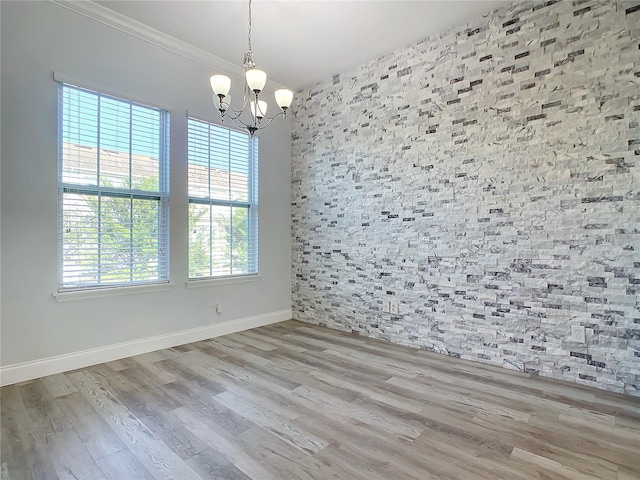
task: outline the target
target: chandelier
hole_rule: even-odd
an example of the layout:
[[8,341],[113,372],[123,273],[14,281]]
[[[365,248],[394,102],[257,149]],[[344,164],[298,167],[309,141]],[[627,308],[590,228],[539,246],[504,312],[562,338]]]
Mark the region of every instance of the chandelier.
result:
[[[210,84],[214,93],[213,98],[214,104],[219,111],[222,119],[230,118],[235,125],[248,131],[252,137],[256,131],[266,128],[276,117],[281,116],[285,117],[293,98],[293,91],[286,89],[275,90],[275,99],[280,111],[270,117],[266,115],[268,106],[266,101],[260,99],[260,95],[266,83],[267,77],[265,72],[256,68],[253,58],[251,39],[252,17],[251,0],[248,1],[248,49],[244,56],[243,64],[245,71],[245,88],[242,105],[238,110],[230,105],[231,100],[229,94],[231,79],[224,75],[214,75],[210,77]],[[248,104],[250,114],[242,115]]]

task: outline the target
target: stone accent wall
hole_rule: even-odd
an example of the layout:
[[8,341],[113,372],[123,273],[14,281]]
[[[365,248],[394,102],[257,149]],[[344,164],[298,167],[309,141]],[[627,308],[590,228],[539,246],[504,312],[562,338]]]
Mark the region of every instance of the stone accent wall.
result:
[[[293,306],[296,319],[459,357],[640,396],[640,2],[568,0],[513,4],[475,22],[429,38],[334,77],[299,94],[294,109],[292,181]],[[585,326],[586,343],[571,341],[572,326]]]

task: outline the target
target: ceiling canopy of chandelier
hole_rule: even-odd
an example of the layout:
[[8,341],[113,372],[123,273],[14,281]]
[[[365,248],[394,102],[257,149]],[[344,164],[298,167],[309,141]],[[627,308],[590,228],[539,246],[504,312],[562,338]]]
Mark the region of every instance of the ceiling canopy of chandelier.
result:
[[[231,79],[224,75],[214,75],[210,77],[211,87],[214,93],[213,98],[214,104],[221,114],[222,119],[230,118],[235,125],[246,129],[252,137],[256,131],[266,128],[275,117],[281,116],[286,117],[286,112],[293,100],[293,91],[286,89],[275,90],[275,99],[280,111],[270,117],[266,115],[268,106],[266,102],[259,97],[266,83],[267,77],[265,72],[256,68],[253,58],[251,39],[252,16],[251,5],[251,0],[248,1],[248,50],[244,55],[243,65],[245,69],[245,88],[242,105],[238,110],[229,105],[231,101],[229,93],[231,85]],[[248,104],[250,115],[242,115]]]

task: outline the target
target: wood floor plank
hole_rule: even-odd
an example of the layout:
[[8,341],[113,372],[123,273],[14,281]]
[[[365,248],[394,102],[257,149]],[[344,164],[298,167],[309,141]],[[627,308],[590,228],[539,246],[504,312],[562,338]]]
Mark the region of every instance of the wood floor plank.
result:
[[260,406],[256,406],[249,401],[231,391],[227,391],[216,396],[215,399],[223,405],[241,415],[256,425],[261,427],[271,432],[285,442],[304,452],[312,454],[319,451],[328,445],[325,441],[305,431],[297,426],[294,420],[288,419],[273,411]]
[[526,451],[516,447],[512,453],[511,460],[522,466],[523,470],[527,472],[547,472],[553,475],[554,478],[562,479],[581,480],[600,480],[599,477],[584,473],[558,462],[532,452]]
[[618,467],[617,478],[617,480],[638,480],[639,476],[638,475],[638,471],[634,469],[635,470],[624,468],[626,467]]
[[455,474],[455,469],[451,468],[449,460],[444,458],[435,458],[430,451],[415,450],[409,455],[407,454],[410,447],[414,445],[414,441],[404,441],[393,435],[367,424],[346,418],[320,417],[316,414],[303,417],[298,420],[303,427],[317,435],[330,441],[331,445],[338,448],[362,462],[373,464],[384,462],[393,468],[394,474],[389,478],[400,479],[431,478],[444,480],[458,478]]
[[335,413],[341,416],[355,419],[403,438],[410,439],[415,439],[423,432],[413,426],[408,422],[391,420],[378,408],[361,409],[355,406],[350,403],[316,389],[305,386],[301,386],[294,390],[295,394],[314,404],[319,408],[326,409],[330,409]]
[[264,350],[257,350],[253,354],[251,347],[238,342],[234,342],[240,345],[240,347],[230,346],[228,340],[226,342],[222,336],[220,339],[209,341],[208,345],[214,349],[214,352],[224,354],[229,357],[241,358],[243,363],[249,361],[253,364],[261,366],[267,366],[271,364],[270,360],[264,356]]
[[[272,381],[276,382],[286,388],[293,389],[301,384],[291,379],[292,372],[299,372],[299,368],[286,363],[277,358],[277,364],[262,355],[266,355],[273,357],[272,349],[270,352],[258,351],[258,355],[246,355],[245,350],[229,349],[224,352],[224,360],[218,360],[216,363],[222,373],[226,373],[233,377],[235,370],[231,369],[229,365],[226,361],[233,363],[233,367],[242,366],[246,373],[253,376],[262,376],[266,374],[270,376]],[[209,354],[217,355],[219,351],[210,346]]]
[[109,480],[121,480],[125,479],[146,480],[154,480],[154,477],[149,472],[129,450],[125,448],[100,458],[96,460],[96,462],[105,476]]
[[186,463],[206,479],[233,480],[251,480],[251,478],[241,471],[221,454],[214,449],[209,448],[188,459]]
[[12,471],[11,466],[13,465],[9,464],[9,471],[10,478],[19,479],[35,479],[54,480],[59,478],[51,459],[50,451],[47,447],[46,439],[40,437],[36,438],[31,432],[20,437],[20,441],[23,445],[22,455],[24,455]]
[[155,352],[151,352],[144,354],[131,357],[132,362],[136,364],[129,368],[135,368],[139,365],[143,366],[147,370],[155,375],[161,385],[175,381],[178,378],[162,368],[157,366],[156,363],[166,359],[166,357],[157,351]]
[[350,375],[345,378],[339,378],[335,375],[316,371],[311,374],[316,378],[331,385],[345,389],[349,389],[369,399],[389,405],[408,412],[417,413],[421,411],[424,407],[424,400],[413,399],[396,393],[385,387],[383,382],[369,382],[365,385],[359,384],[354,382]]
[[70,380],[92,405],[136,457],[156,479],[169,479],[200,478],[192,469],[181,460],[179,456],[163,443],[139,420],[121,403],[102,386],[97,381],[90,373],[76,372],[69,375]]
[[0,388],[0,479],[106,478],[112,480],[184,479],[269,480],[560,480],[567,479],[640,480],[640,399],[463,360],[299,322],[287,321],[248,331],[175,347]]
[[148,388],[153,387],[167,383],[164,379],[165,375],[158,375],[145,365],[134,361],[132,361],[133,365],[130,367],[125,369],[119,370],[119,374],[123,376],[128,381],[140,388]]
[[125,358],[123,359],[116,360],[108,362],[107,362],[103,365],[105,365],[109,368],[115,371],[119,371],[128,368],[132,366],[132,360],[129,358]]
[[0,459],[9,478],[18,479],[40,478],[51,479],[58,478],[49,456],[45,449],[41,439],[34,436],[34,426],[21,397],[19,389],[24,385],[13,385],[1,388],[2,394],[0,404],[1,409],[0,452]]
[[185,426],[209,445],[237,468],[251,478],[255,480],[273,480],[276,478],[263,466],[259,462],[254,460],[251,455],[239,446],[218,429],[210,427],[208,422],[203,422],[200,414],[191,410],[187,407],[181,407],[171,413],[185,425]]
[[54,398],[61,397],[73,393],[77,391],[73,385],[69,381],[63,373],[44,377],[40,379],[41,383],[43,384],[50,395]]
[[[383,474],[374,471],[375,465],[369,463],[359,458],[342,454],[338,446],[330,445],[317,454],[313,460],[322,464],[324,468],[320,469],[318,476],[315,478],[324,478],[329,476],[329,472],[337,474],[338,478],[358,480],[386,480]],[[305,460],[301,461],[305,467],[310,460]]]
[[123,449],[125,445],[107,424],[103,419],[91,406],[86,400],[83,395],[76,390],[75,393],[64,396],[58,400],[59,405],[71,423],[73,429],[87,450],[94,459],[98,459]]
[[33,425],[33,434],[39,438],[45,438],[49,435],[71,428],[70,422],[58,405],[48,392],[43,383],[39,380],[34,380],[18,387],[22,400]]
[[[587,458],[598,458],[591,455],[594,448],[584,448],[588,445],[595,445],[595,449],[604,454],[613,464],[631,467],[637,466],[640,461],[640,437],[631,437],[612,435],[588,434],[594,430],[580,428],[574,425],[567,426],[560,421],[555,422],[549,419],[536,418],[529,422],[530,427],[537,429],[537,431],[551,434],[560,441],[565,441],[582,435],[587,439],[577,441],[575,446],[569,451],[556,455],[567,460],[578,459],[572,463],[581,464],[584,469]],[[633,458],[637,452],[639,458]],[[541,446],[540,449],[547,448]]]
[[207,449],[208,445],[187,429],[168,412],[161,410],[152,410],[145,408],[144,410],[132,411],[143,424],[156,435],[158,439],[179,456],[181,459],[186,460],[195,455]]
[[47,437],[46,441],[51,460],[58,477],[62,480],[81,479],[89,479],[102,480],[106,478],[96,463],[73,430],[65,430],[61,432],[53,434]]
[[191,358],[184,361],[167,360],[157,363],[156,365],[167,370],[180,379],[164,385],[158,389],[162,391],[169,385],[180,384],[184,386],[191,392],[205,402],[213,396],[224,391],[224,387],[219,384],[217,380],[218,370],[209,371],[206,377],[198,372],[204,372],[207,367],[192,361],[190,367],[185,365]]
[[204,398],[196,394],[186,385],[181,382],[176,381],[161,387],[169,394],[174,396],[183,407],[187,407],[191,410],[197,412],[205,423],[211,422],[210,428],[222,430],[231,436],[236,436],[254,426],[254,425],[243,417],[217,402],[213,400],[212,396]]
[[256,460],[263,465],[277,478],[294,478],[300,480],[314,480],[314,469],[317,473],[320,468],[319,463],[303,464],[304,459],[313,457],[285,442],[279,437],[260,427],[255,427],[238,436],[238,444]]
[[266,380],[272,385],[280,383],[273,379],[273,374],[282,375],[286,375],[290,380],[292,385],[285,387],[290,390],[294,390],[299,386],[304,385],[319,389],[345,401],[350,402],[357,398],[359,394],[351,389],[347,389],[329,384],[325,381],[313,376],[313,373],[319,370],[318,368],[311,368],[305,363],[300,362],[295,359],[288,359],[290,362],[286,369],[279,370],[275,367],[270,369],[270,373],[253,378],[251,383],[257,383]]
[[271,346],[273,350],[283,348],[295,351],[299,353],[305,350],[305,349],[292,345],[286,342],[282,342],[278,337],[271,337],[266,335],[262,335],[257,333],[253,330],[243,331],[243,338],[248,339],[252,341],[258,341],[262,344]]
[[100,384],[104,388],[113,396],[124,397],[134,394],[140,391],[139,385],[122,375],[119,370],[112,370],[105,364],[100,364],[91,366],[84,370],[76,371],[67,374],[67,378],[71,380],[71,376],[77,373],[87,372],[91,374]]
[[201,351],[192,351],[176,360],[181,365],[185,371],[190,371],[204,378],[211,378],[223,373],[242,381],[251,378],[251,374],[244,369],[241,365],[238,365],[229,360],[226,355],[222,356],[218,355],[218,349],[212,347],[213,355],[208,355]]
[[467,396],[450,391],[444,392],[435,390],[431,387],[415,381],[415,379],[409,380],[404,378],[394,377],[387,381],[394,385],[403,387],[420,393],[424,396],[426,400],[436,403],[444,403],[445,401],[450,404],[456,404],[464,408],[471,408],[508,417],[513,420],[526,423],[530,417],[530,414],[477,399],[472,396]]
[[492,442],[486,439],[477,443],[469,441],[469,437],[460,431],[452,430],[446,431],[433,429],[426,432],[417,439],[411,450],[427,450],[439,458],[448,458],[450,467],[453,471],[457,471],[456,476],[464,478],[483,478],[495,480],[509,479],[514,480],[525,480],[529,477],[508,463],[513,448],[496,439]]
[[251,383],[243,382],[239,382],[232,378],[222,378],[221,380],[228,392],[233,393],[253,405],[259,408],[274,412],[280,417],[289,420],[295,420],[300,415],[297,406],[288,401],[281,395],[276,395],[272,394],[273,390],[284,391],[290,392],[291,391],[279,385],[267,384],[265,388],[257,387],[257,384],[265,385],[262,379],[254,378]]

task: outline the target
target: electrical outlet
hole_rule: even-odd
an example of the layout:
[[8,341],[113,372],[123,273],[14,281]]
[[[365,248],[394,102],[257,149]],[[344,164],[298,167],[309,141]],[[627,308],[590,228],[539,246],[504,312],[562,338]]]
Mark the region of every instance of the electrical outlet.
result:
[[586,343],[586,340],[585,327],[580,325],[571,325],[571,341],[578,343]]
[[382,306],[383,313],[391,313],[391,302],[387,300],[384,300],[383,303],[383,308]]
[[391,300],[387,300],[383,301],[383,311],[384,313],[388,313],[396,315],[399,315],[401,309],[400,302]]
[[222,308],[220,300],[216,299],[212,299],[211,302],[210,308],[214,310],[217,314],[221,314],[222,312]]

